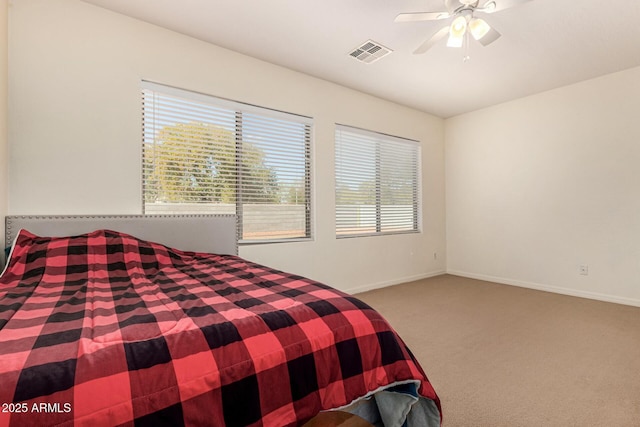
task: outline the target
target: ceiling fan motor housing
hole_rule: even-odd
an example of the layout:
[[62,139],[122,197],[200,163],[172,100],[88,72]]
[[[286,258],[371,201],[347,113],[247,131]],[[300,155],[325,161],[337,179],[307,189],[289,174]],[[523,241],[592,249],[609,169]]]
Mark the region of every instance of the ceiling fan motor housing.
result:
[[474,7],[474,8],[478,6],[479,0],[454,0],[453,3],[458,7],[465,6],[470,7]]
[[445,0],[445,6],[448,11],[452,14],[461,10],[471,8],[475,8],[478,6],[479,0]]

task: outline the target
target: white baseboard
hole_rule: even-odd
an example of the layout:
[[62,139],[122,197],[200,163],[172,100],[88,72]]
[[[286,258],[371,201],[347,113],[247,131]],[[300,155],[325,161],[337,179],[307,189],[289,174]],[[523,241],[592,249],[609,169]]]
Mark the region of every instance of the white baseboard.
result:
[[614,303],[632,306],[640,307],[640,300],[636,299],[594,292],[578,290],[574,289],[542,284],[511,279],[487,275],[477,274],[454,270],[449,270],[445,273],[453,275],[486,281],[508,285],[538,290],[560,294]]
[[418,275],[410,276],[392,280],[370,284],[368,284],[349,289],[345,291],[351,295],[368,291],[382,288],[399,284],[410,282],[441,275],[446,274],[446,271],[442,270],[436,271]]

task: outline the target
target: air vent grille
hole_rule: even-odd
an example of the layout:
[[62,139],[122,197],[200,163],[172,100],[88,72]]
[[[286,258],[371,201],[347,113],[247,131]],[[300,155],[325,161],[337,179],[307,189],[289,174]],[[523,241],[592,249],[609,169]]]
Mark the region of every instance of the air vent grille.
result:
[[349,53],[349,55],[358,60],[367,64],[372,63],[391,53],[393,51],[390,49],[385,47],[378,43],[371,40],[368,40],[358,47]]

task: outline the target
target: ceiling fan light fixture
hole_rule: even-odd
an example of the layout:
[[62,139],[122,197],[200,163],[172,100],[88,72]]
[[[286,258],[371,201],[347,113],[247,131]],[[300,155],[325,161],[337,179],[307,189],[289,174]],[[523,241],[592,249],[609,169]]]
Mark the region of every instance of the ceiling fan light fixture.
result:
[[463,16],[458,16],[452,23],[449,32],[449,37],[447,43],[447,47],[463,47],[464,36],[467,28],[467,19]]
[[477,18],[472,18],[469,23],[469,30],[475,40],[479,40],[486,36],[491,29],[491,27],[484,20]]
[[446,11],[440,12],[436,11],[426,12],[400,13],[394,21],[399,22],[429,21],[450,18],[454,18],[451,24],[443,27],[420,45],[413,53],[420,54],[427,51],[448,34],[447,47],[465,48],[465,58],[468,58],[469,41],[472,37],[483,46],[488,46],[501,37],[500,33],[485,21],[474,17],[474,13],[495,13],[532,0],[443,0]]

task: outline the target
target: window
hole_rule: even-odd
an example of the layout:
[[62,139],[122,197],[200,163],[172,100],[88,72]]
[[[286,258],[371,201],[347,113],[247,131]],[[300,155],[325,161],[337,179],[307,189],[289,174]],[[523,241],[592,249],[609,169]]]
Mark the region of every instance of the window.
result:
[[420,147],[418,142],[340,125],[337,125],[335,138],[336,142],[335,157],[336,179],[336,237],[346,237],[413,232],[419,232],[419,169]]
[[240,242],[259,242],[289,240],[311,237],[311,198],[310,167],[311,119],[304,117],[225,100],[205,95],[151,83],[143,82],[143,208],[145,214],[210,213],[230,213],[238,215]]

